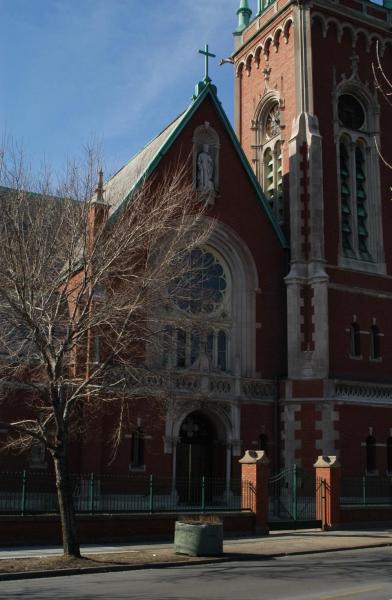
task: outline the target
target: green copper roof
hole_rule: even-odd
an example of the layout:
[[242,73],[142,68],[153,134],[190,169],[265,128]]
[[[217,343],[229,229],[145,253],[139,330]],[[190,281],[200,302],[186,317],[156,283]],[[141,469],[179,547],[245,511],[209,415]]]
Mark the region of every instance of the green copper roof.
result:
[[248,0],[240,0],[240,5],[236,12],[238,19],[238,24],[236,29],[234,33],[239,35],[249,24],[252,13],[252,11],[249,6]]
[[242,164],[249,178],[258,199],[261,207],[269,220],[281,244],[284,248],[288,247],[287,241],[271,210],[270,206],[263,193],[252,169],[241,147],[234,131],[225,113],[217,96],[216,87],[210,82],[204,82],[204,87],[193,100],[188,109],[176,118],[173,122],[151,141],[121,169],[108,181],[105,187],[105,200],[110,206],[110,217],[113,217],[116,212],[124,206],[131,196],[133,191],[149,176],[154,172],[161,160],[170,149],[191,118],[208,95],[212,101]]

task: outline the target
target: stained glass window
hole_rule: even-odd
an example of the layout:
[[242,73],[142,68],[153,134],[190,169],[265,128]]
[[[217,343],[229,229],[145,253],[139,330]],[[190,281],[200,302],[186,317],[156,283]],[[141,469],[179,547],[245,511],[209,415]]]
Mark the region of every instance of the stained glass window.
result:
[[349,94],[344,94],[339,97],[338,108],[338,114],[340,125],[347,128],[356,130],[361,128],[363,126],[365,119],[365,114],[361,104],[355,97]]
[[210,314],[216,311],[223,301],[227,285],[226,276],[223,268],[219,261],[211,252],[196,248],[191,253],[189,257],[189,270],[184,273],[175,283],[171,290],[176,305],[182,310],[189,313],[196,314],[203,312]]

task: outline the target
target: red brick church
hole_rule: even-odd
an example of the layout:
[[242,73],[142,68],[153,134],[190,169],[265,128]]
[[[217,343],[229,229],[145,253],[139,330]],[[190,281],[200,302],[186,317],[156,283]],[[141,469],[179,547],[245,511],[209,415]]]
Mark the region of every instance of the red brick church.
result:
[[[208,75],[197,85],[192,104],[105,185],[105,198],[113,211],[144,176],[158,175],[180,156],[193,156],[190,167],[195,189],[208,195],[209,215],[218,221],[207,246],[198,249],[216,293],[209,309],[209,327],[201,344],[191,329],[172,328],[172,351],[161,358],[162,368],[173,370],[174,392],[160,417],[144,402],[136,406],[134,431],[125,437],[113,463],[109,464],[105,418],[101,420],[93,438],[81,442],[74,460],[81,472],[159,475],[172,478],[207,475],[230,480],[239,476],[238,460],[247,449],[265,449],[275,472],[294,464],[310,469],[318,455],[338,455],[345,475],[392,474],[392,240],[387,233],[392,224],[391,171],[384,161],[392,162],[392,108],[376,89],[372,66],[377,64],[377,49],[388,76],[392,62],[392,11],[387,0],[384,7],[364,0],[260,1],[253,15],[247,0],[240,1],[232,58],[235,80],[235,125],[233,129],[219,101],[217,92]],[[44,468],[46,458],[35,451],[29,459],[31,467]],[[2,470],[9,460],[1,456]]]

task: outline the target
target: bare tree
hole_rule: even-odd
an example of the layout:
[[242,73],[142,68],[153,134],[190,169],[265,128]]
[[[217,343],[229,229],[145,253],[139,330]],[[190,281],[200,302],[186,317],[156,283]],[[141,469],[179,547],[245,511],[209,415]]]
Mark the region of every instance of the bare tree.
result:
[[[375,87],[376,89],[387,104],[392,108],[392,81],[386,72],[382,63],[380,55],[379,43],[377,40],[376,49],[376,62],[372,64]],[[392,162],[389,160],[382,154],[376,139],[374,137],[377,151],[382,161],[388,168],[392,169]]]
[[[96,190],[94,161],[90,159],[84,176],[80,177],[80,168],[70,167],[64,182],[53,192],[49,176],[43,175],[35,184],[28,175],[19,152],[7,160],[3,152],[0,176],[4,186],[0,191],[0,400],[2,411],[1,427],[7,430],[6,447],[25,451],[34,443],[44,444],[53,460],[65,556],[80,557],[70,476],[69,451],[73,436],[83,428],[83,418],[102,404],[102,398],[122,404],[119,413],[123,417],[127,398],[147,397],[158,392],[146,357],[160,338],[171,297],[179,294],[189,271],[189,252],[204,242],[210,232],[202,204],[195,198],[186,166],[177,166],[160,178],[148,180],[118,205],[110,207],[105,198],[102,172]],[[113,434],[113,439],[119,441],[121,426]],[[159,394],[166,393],[161,385]],[[17,401],[22,393],[24,402]]]

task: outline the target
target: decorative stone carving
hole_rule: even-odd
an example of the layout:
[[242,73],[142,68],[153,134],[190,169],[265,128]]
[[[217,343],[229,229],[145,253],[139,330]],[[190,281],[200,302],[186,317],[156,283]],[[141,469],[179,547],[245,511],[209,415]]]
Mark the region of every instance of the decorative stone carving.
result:
[[264,451],[250,450],[246,450],[243,458],[239,460],[239,464],[269,464],[269,460]]
[[271,138],[279,134],[281,130],[280,123],[281,118],[280,111],[279,103],[276,103],[271,109],[268,114],[266,118],[266,122],[265,129],[267,137]]
[[337,382],[335,386],[335,392],[336,398],[342,399],[343,398],[356,400],[361,399],[375,401],[385,401],[389,403],[392,402],[392,386],[379,384],[371,384],[369,385],[362,383]]
[[340,467],[340,464],[337,457],[335,456],[319,456],[315,464],[314,463],[314,467],[323,468],[336,468]]

